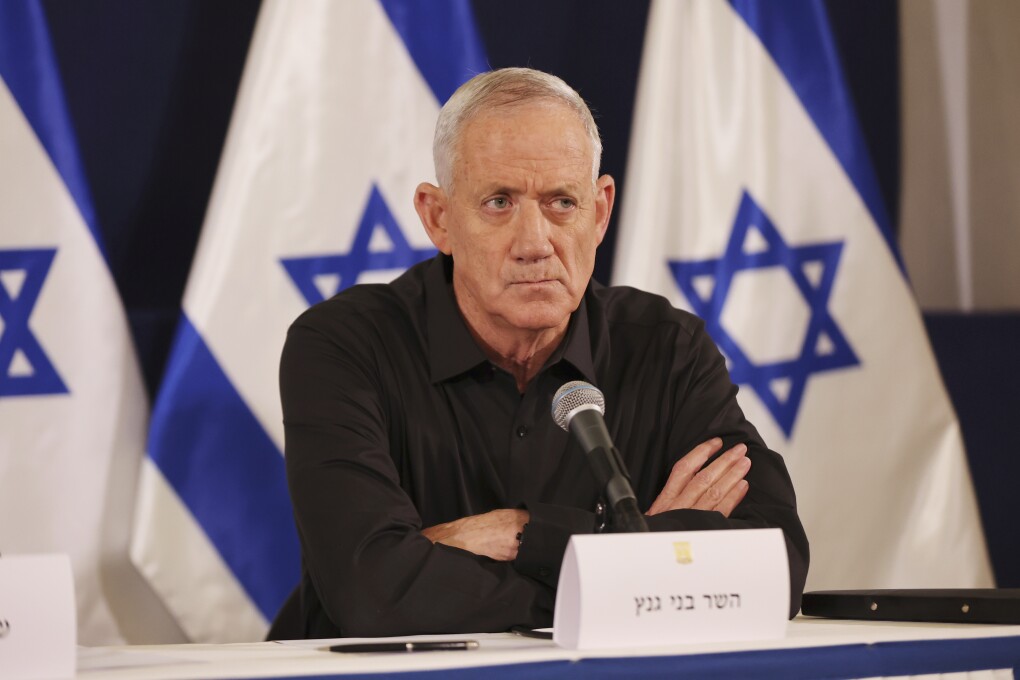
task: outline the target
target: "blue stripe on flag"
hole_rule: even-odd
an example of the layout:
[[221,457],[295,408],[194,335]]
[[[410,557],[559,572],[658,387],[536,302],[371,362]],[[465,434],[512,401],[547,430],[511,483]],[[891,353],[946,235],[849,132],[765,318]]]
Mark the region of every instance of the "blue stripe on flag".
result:
[[856,109],[847,84],[823,0],[812,0],[805,2],[768,2],[757,0],[730,0],[732,6],[759,38],[785,76],[854,185],[879,228],[901,270],[905,271],[894,237],[888,213],[881,195],[871,159],[856,114]]
[[421,2],[417,0],[380,0],[391,22],[401,37],[409,53],[440,104],[444,104],[458,87],[473,76],[488,70],[486,56],[468,0],[450,0],[442,2]]
[[223,558],[264,616],[270,621],[300,578],[300,551],[289,498],[282,455],[228,379],[190,320],[183,313],[152,419],[147,452],[202,527]]
[[76,203],[80,213],[104,257],[108,262],[82,164],[79,157],[75,138],[43,9],[38,1],[26,0],[17,2],[0,2],[0,75],[45,149]]

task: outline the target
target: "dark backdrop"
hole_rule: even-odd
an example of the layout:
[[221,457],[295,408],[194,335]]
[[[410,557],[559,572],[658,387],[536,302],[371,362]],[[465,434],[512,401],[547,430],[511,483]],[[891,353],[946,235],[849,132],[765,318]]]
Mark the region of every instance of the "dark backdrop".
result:
[[[84,4],[67,0],[44,0],[45,7],[101,229],[115,279],[126,306],[150,396],[157,392],[258,10],[259,0],[92,0]],[[648,0],[473,0],[478,25],[492,67],[525,65],[556,73],[579,90],[595,111],[606,144],[602,170],[616,177],[622,197],[631,118],[648,6]],[[1020,458],[1010,448],[1009,416],[1020,413],[1020,397],[1008,390],[1003,376],[1020,377],[1020,316],[929,315],[925,320],[964,431],[999,585],[1020,586],[1020,542],[1014,541],[1009,519],[1020,512],[1020,498],[1004,480],[1020,477]],[[840,52],[890,216],[897,215],[900,171],[899,158],[898,7],[888,0],[826,0]],[[616,235],[615,218],[596,262],[596,278],[608,283]]]

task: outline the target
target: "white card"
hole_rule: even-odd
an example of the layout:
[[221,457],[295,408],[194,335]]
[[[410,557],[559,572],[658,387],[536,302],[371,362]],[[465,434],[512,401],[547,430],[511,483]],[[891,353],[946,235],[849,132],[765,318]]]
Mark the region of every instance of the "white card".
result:
[[788,560],[783,535],[780,529],[750,529],[742,530],[576,535],[570,539],[561,569],[554,614],[554,642],[563,647],[577,649],[653,646],[674,644],[783,638],[789,614],[789,581]]
[[70,561],[68,555],[54,555],[0,556],[0,678],[17,678],[21,680],[48,678],[73,678],[76,670],[76,625],[74,587]]

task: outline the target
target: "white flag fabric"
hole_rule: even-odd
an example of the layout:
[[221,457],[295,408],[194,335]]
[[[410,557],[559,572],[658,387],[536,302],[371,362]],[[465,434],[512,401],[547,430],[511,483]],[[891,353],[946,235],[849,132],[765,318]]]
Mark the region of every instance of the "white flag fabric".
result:
[[127,552],[133,499],[147,413],[147,401],[123,308],[104,254],[68,114],[42,7],[36,2],[0,3],[0,550],[3,554],[56,552],[70,555],[75,579],[79,643],[92,645],[120,643],[124,638],[117,610],[117,584],[132,581]]
[[728,362],[742,408],[770,446],[784,455],[797,489],[800,514],[812,545],[808,589],[990,586],[992,578],[960,434],[898,256],[835,49],[823,2],[696,1],[654,3],[650,14],[637,101],[613,282],[655,291],[702,317]]
[[269,0],[262,5],[213,193],[183,302],[183,314],[152,417],[132,556],[192,640],[222,642],[261,639],[275,613],[299,580],[300,553],[287,490],[282,455],[284,442],[277,373],[287,327],[306,307],[356,283],[392,279],[405,268],[435,253],[414,212],[412,198],[417,183],[433,176],[430,142],[439,108],[458,85],[486,67],[467,2],[419,3],[408,0],[291,3]]

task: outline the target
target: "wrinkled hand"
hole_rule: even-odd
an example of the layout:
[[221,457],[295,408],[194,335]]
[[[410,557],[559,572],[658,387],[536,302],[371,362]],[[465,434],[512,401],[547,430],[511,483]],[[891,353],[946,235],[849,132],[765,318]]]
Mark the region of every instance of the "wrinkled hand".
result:
[[424,529],[421,533],[435,543],[439,543],[463,549],[499,561],[511,561],[516,558],[519,544],[516,535],[522,531],[529,518],[529,513],[524,510],[501,509],[463,518]]
[[722,448],[722,439],[715,438],[697,446],[675,463],[664,487],[646,514],[653,515],[670,510],[686,508],[717,511],[727,517],[746,495],[749,485],[744,478],[752,463],[746,456],[747,448],[745,444],[738,444],[720,456],[708,466],[702,469],[706,461]]

